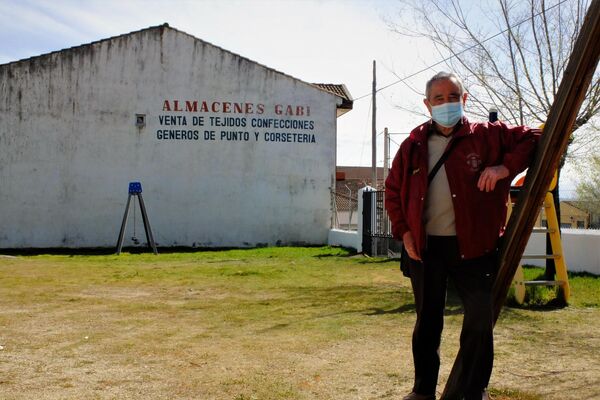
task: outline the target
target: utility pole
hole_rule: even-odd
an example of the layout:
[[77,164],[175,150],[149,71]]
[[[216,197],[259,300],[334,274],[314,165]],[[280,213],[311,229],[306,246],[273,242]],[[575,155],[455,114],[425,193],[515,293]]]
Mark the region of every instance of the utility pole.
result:
[[390,148],[389,135],[388,129],[386,126],[384,129],[384,156],[383,177],[384,184],[387,177],[389,168],[389,146]]
[[372,94],[372,185],[374,189],[377,189],[377,177],[376,154],[376,135],[377,137],[376,128],[376,62],[377,61],[373,60],[373,71]]

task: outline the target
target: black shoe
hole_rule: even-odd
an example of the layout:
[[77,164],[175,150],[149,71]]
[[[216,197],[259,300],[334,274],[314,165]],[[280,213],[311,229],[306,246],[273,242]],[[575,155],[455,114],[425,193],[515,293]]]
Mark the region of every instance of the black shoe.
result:
[[435,395],[426,395],[420,394],[413,392],[411,392],[411,393],[404,397],[403,400],[435,400]]

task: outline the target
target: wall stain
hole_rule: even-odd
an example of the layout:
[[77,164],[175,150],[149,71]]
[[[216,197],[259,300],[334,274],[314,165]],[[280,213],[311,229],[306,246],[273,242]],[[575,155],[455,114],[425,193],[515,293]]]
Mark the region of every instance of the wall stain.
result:
[[22,100],[22,90],[20,89],[19,88],[17,98],[18,96],[18,111],[19,121],[22,122],[23,120]]

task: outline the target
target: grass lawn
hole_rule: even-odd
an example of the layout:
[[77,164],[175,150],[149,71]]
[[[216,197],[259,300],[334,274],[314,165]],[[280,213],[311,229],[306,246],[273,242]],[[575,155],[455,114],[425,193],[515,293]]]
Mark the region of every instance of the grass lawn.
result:
[[[410,337],[415,315],[409,281],[402,276],[395,261],[357,256],[336,248],[280,248],[152,254],[92,255],[34,255],[0,259],[0,399],[388,399],[397,399],[410,390],[413,375]],[[569,307],[555,308],[532,306],[505,308],[496,328],[496,362],[491,384],[495,399],[516,400],[600,398],[600,277],[578,276],[571,278],[572,298]],[[456,353],[462,315],[455,297],[450,295],[442,348],[442,368],[438,390],[442,390]],[[540,270],[527,270],[525,274],[538,274]]]

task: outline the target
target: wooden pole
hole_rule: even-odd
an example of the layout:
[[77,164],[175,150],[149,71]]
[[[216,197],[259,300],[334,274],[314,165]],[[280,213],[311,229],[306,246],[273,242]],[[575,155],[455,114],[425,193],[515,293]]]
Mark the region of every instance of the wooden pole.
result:
[[[600,0],[593,0],[589,8],[553,104],[550,110],[533,164],[529,169],[526,177],[524,189],[520,194],[507,226],[500,250],[499,261],[499,271],[493,288],[494,322],[496,322],[506,299],[513,278],[527,243],[537,216],[537,212],[547,191],[561,156],[566,150],[570,134],[578,112],[597,66],[600,51]],[[460,383],[462,367],[462,357],[459,351],[441,399],[448,400],[460,398]]]
[[389,139],[389,134],[388,129],[386,126],[384,129],[384,155],[383,176],[383,183],[387,179],[389,167],[389,158],[390,160],[389,151],[390,144]]
[[[388,128],[386,126],[384,129],[384,149],[383,172],[383,180],[384,186],[388,175],[389,165],[389,149],[390,145]],[[384,217],[384,232],[388,233],[389,225],[388,217]],[[384,200],[385,202],[385,197]]]
[[372,187],[377,190],[377,177],[376,154],[376,139],[377,135],[376,130],[376,62],[377,61],[373,60],[373,71],[372,94]]

